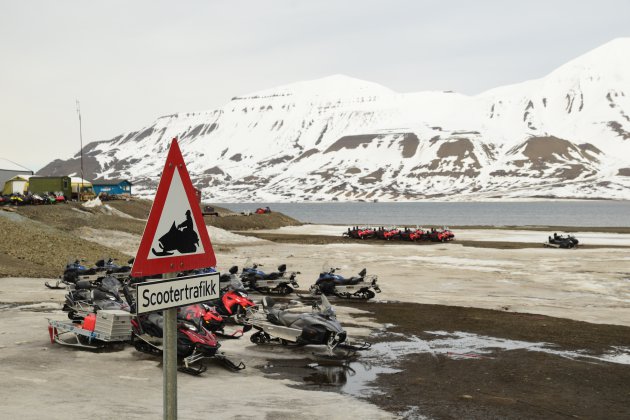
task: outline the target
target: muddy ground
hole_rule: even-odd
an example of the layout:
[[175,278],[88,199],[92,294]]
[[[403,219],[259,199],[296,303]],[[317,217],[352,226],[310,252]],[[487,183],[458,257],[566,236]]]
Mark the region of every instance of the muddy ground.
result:
[[[198,418],[198,412],[211,412],[223,418],[346,418],[349,412],[360,418],[569,418],[630,418],[630,381],[630,262],[627,247],[592,244],[572,251],[543,249],[541,244],[516,240],[460,241],[450,244],[414,244],[356,241],[327,234],[292,235],[260,229],[300,225],[280,214],[243,216],[229,214],[227,210],[220,217],[206,216],[221,271],[252,258],[271,272],[281,261],[301,273],[297,280],[306,291],[326,261],[342,268],[341,273],[349,277],[363,267],[378,275],[382,291],[375,303],[333,301],[351,338],[373,342],[373,348],[346,363],[329,366],[313,356],[317,348],[257,347],[247,339],[223,341],[225,351],[247,363],[247,370],[235,376],[215,366],[198,379],[180,375],[180,418]],[[115,353],[91,353],[49,344],[45,318],[65,319],[60,309],[64,291],[44,289],[42,279],[5,277],[57,277],[69,256],[80,255],[91,261],[110,254],[122,260],[135,251],[151,202],[109,202],[111,209],[83,209],[76,204],[0,211],[0,229],[14,240],[0,242],[0,387],[7,402],[1,412],[10,418],[66,417],[78,409],[89,418],[160,418],[161,409],[161,369],[158,359],[141,355],[130,347]],[[628,235],[624,229],[591,228],[587,231]],[[540,227],[526,229],[546,232],[567,229]],[[304,231],[318,232],[317,226],[303,226]],[[94,368],[109,374],[95,376]],[[110,407],[105,413],[98,404]]]
[[[316,368],[309,359],[282,360],[264,371],[303,382],[299,388],[343,392],[361,395],[380,407],[408,418],[435,418],[442,419],[495,418],[512,419],[551,418],[624,419],[630,417],[630,407],[627,403],[630,393],[630,365],[611,363],[579,357],[585,355],[598,356],[618,347],[630,348],[630,328],[611,325],[597,325],[546,316],[434,305],[424,305],[405,303],[361,303],[353,306],[369,312],[376,322],[393,323],[385,331],[372,336],[372,343],[400,346],[404,349],[394,355],[385,353],[376,366],[368,351],[362,362],[343,364],[321,362]],[[485,348],[483,352],[466,350],[453,345],[440,351],[427,351],[416,346],[405,352],[403,343],[410,338],[422,339],[429,343],[436,339],[435,331],[505,339],[511,342],[546,343],[545,347],[564,355],[524,349]],[[370,387],[361,383],[361,376],[369,376],[369,369],[382,370]]]
[[[382,391],[395,398],[372,396],[370,400],[382,407],[395,412],[403,412],[410,407],[418,407],[417,412],[435,418],[592,418],[630,418],[630,366],[589,360],[578,360],[551,354],[520,349],[508,351],[495,350],[486,354],[468,354],[461,357],[454,348],[451,355],[424,353],[409,354],[394,363],[393,367],[403,369],[399,374],[382,374],[376,382]],[[427,331],[465,332],[520,341],[550,343],[555,350],[578,350],[597,355],[616,347],[630,348],[630,328],[621,326],[594,324],[532,314],[513,313],[436,305],[420,305],[404,303],[385,305],[375,304],[361,305],[362,309],[371,311],[377,321],[394,323],[389,331],[407,336],[427,337]]]

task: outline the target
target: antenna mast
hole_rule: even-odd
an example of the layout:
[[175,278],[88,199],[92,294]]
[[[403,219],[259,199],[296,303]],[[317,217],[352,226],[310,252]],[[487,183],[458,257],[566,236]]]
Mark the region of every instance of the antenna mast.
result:
[[82,124],[80,108],[80,104],[79,100],[76,100],[76,108],[78,116],[79,123],[80,139],[80,173],[81,177],[80,188],[77,197],[80,203],[81,197],[83,190],[84,169],[83,164],[83,156],[82,133]]

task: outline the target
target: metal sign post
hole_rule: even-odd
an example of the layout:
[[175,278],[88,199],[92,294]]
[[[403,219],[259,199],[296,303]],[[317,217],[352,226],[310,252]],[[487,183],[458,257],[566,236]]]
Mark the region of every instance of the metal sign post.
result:
[[[163,418],[166,420],[177,420],[177,323],[177,308],[172,308],[163,311],[164,321],[163,354]],[[166,273],[162,275],[162,279],[172,279],[176,278],[176,273]]]
[[[218,292],[218,272],[216,281],[209,277],[200,279],[193,276],[177,277],[176,272],[216,266],[216,260],[200,207],[196,199],[194,189],[176,138],[172,141],[145,229],[134,261],[131,277],[144,277],[162,273],[162,281],[138,283],[137,292],[137,314],[154,311],[162,311],[164,324],[163,335],[163,418],[167,420],[177,420],[177,307],[210,299]],[[172,283],[167,285],[159,283]]]

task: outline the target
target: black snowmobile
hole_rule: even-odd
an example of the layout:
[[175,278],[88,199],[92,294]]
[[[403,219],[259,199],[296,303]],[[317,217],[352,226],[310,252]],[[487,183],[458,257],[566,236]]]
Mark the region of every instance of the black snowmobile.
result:
[[569,249],[577,247],[580,241],[572,235],[565,236],[554,233],[553,236],[548,236],[548,242],[542,244],[548,247],[552,247],[556,248]]
[[265,344],[273,342],[278,342],[284,345],[326,345],[328,352],[328,356],[333,356],[336,348],[344,349],[353,351],[366,349],[371,346],[367,343],[361,343],[354,345],[347,342],[347,334],[337,319],[335,312],[326,297],[321,295],[321,305],[314,305],[312,313],[298,313],[276,308],[275,303],[271,297],[265,296],[262,301],[262,311],[259,307],[248,311],[247,321],[258,331],[249,338],[254,344]]
[[296,277],[299,272],[287,272],[286,264],[282,264],[277,268],[278,272],[266,273],[258,269],[262,264],[253,263],[249,259],[245,264],[241,277],[242,281],[250,290],[254,290],[260,293],[270,293],[282,295],[287,295],[291,293],[299,287]]
[[381,292],[377,282],[378,277],[374,275],[368,276],[365,268],[360,271],[357,276],[346,278],[334,272],[340,268],[330,267],[326,262],[315,284],[311,286],[310,290],[312,295],[317,295],[321,294],[328,295],[332,295],[343,298],[365,299],[364,300],[373,298],[375,294]]
[[68,313],[68,318],[76,322],[83,320],[88,314],[95,313],[99,310],[106,309],[115,309],[130,312],[130,307],[121,297],[119,293],[120,283],[115,277],[107,276],[98,284],[83,280],[76,283],[65,296],[65,302],[62,310]]

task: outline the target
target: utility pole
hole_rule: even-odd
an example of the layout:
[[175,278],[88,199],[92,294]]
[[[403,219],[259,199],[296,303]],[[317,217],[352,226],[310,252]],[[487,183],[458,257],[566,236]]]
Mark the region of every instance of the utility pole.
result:
[[84,169],[83,164],[83,157],[82,134],[82,124],[80,108],[80,102],[76,99],[76,104],[79,123],[80,139],[80,172],[81,180],[77,198],[80,203],[83,190]]

